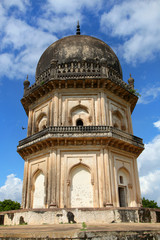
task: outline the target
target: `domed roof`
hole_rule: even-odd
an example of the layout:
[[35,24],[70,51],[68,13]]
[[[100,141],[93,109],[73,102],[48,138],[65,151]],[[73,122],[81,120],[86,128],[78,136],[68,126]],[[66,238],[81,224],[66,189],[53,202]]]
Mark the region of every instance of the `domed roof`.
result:
[[45,71],[50,67],[52,61],[57,61],[58,64],[74,62],[80,62],[84,61],[89,62],[94,62],[105,63],[107,67],[111,67],[119,73],[122,78],[122,72],[120,64],[118,59],[116,55],[110,47],[104,42],[99,39],[90,36],[82,35],[73,35],[71,36],[65,37],[57,41],[52,44],[45,50],[40,59],[37,66],[36,73],[36,79]]

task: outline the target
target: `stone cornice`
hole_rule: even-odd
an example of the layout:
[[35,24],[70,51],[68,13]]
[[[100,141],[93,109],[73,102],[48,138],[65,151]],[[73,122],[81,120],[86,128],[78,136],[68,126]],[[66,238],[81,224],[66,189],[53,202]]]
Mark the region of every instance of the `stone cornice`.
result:
[[110,126],[82,126],[84,127],[78,126],[55,126],[53,127],[49,127],[39,132],[20,141],[17,150],[19,154],[23,157],[27,155],[45,149],[43,148],[58,146],[63,146],[84,145],[98,145],[109,146],[124,150],[132,153],[138,156],[142,152],[144,147],[142,139]]
[[47,95],[48,93],[57,89],[61,89],[74,88],[76,92],[76,88],[89,89],[89,88],[94,89],[105,89],[111,92],[117,96],[129,102],[131,106],[131,112],[132,112],[137,102],[138,98],[137,96],[136,96],[132,93],[130,91],[129,85],[120,79],[118,79],[114,74],[107,77],[104,76],[103,78],[99,76],[95,77],[91,76],[91,77],[88,76],[83,78],[79,77],[78,79],[71,78],[57,79],[49,77],[48,79],[40,82],[42,83],[36,83],[26,90],[24,96],[21,100],[21,102],[28,116],[29,107],[30,105],[41,97]]

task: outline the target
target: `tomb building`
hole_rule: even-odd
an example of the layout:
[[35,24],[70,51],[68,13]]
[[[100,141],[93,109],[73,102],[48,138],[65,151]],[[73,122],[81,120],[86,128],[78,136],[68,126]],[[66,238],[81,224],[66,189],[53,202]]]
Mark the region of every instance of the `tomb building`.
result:
[[127,83],[123,81],[122,71],[120,63],[116,55],[110,47],[104,42],[99,39],[90,36],[80,35],[80,30],[78,25],[76,35],[65,37],[55,42],[48,47],[41,56],[36,69],[35,83],[31,87],[28,78],[24,81],[24,94],[21,101],[28,117],[28,126],[27,137],[19,142],[17,150],[25,161],[24,172],[22,200],[22,208],[26,209],[39,208],[94,208],[117,207],[141,207],[141,198],[137,165],[137,158],[144,148],[143,140],[133,135],[131,115],[136,105],[138,98],[135,93],[134,86],[134,79],[130,76]]

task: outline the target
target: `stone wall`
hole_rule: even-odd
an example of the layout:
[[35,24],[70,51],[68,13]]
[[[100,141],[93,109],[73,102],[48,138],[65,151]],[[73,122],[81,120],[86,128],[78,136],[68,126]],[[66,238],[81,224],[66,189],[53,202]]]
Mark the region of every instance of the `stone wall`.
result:
[[11,211],[5,212],[1,212],[0,217],[4,215],[4,225],[13,225],[26,224],[30,225],[53,224],[57,224],[68,223],[67,213],[72,212],[74,216],[74,220],[78,223],[84,223],[82,222],[91,223],[112,223],[131,222],[135,223],[142,222],[153,222],[151,223],[159,222],[158,214],[160,213],[160,209],[155,209],[133,208],[107,208],[109,209],[103,208],[99,209],[83,208],[79,209],[73,208],[75,209],[50,209],[20,210]]

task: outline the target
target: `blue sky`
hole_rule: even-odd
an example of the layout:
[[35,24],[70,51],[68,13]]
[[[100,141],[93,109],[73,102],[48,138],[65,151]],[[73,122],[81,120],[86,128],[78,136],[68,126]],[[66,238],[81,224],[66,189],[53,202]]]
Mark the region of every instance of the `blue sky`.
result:
[[21,201],[21,189],[22,185],[24,161],[16,151],[18,141],[26,137],[27,130],[22,130],[22,126],[27,128],[27,117],[20,101],[23,95],[23,83],[28,73],[30,82],[34,84],[36,66],[39,59],[44,50],[52,43],[56,40],[68,35],[75,34],[77,20],[80,20],[81,34],[94,36],[106,42],[116,53],[120,61],[123,72],[123,80],[127,82],[130,72],[135,80],[135,87],[141,95],[137,105],[132,115],[133,129],[135,135],[144,139],[145,149],[138,161],[140,179],[142,196],[156,200],[160,206],[160,99],[160,4],[159,0],[69,0],[5,0],[0,2],[0,100],[1,118],[0,131],[1,135],[0,146],[0,158],[1,162],[0,181],[0,200],[10,198],[13,200]]

